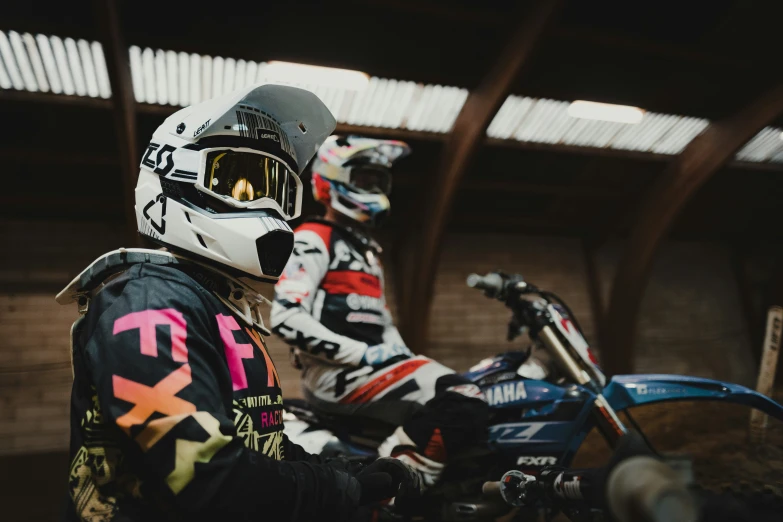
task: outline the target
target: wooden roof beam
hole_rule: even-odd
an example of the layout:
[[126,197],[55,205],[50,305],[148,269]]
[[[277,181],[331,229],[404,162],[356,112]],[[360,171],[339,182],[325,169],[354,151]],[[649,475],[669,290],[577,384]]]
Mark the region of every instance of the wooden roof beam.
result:
[[127,246],[136,246],[140,244],[140,238],[137,232],[134,195],[138,173],[139,155],[136,128],[136,104],[132,84],[128,50],[119,21],[118,4],[117,0],[93,0],[93,12],[103,46],[112,93],[111,101],[113,106],[116,133],[118,142],[119,162],[123,181],[124,207],[126,218]]
[[740,148],[766,126],[770,124],[783,113],[783,83],[768,91],[734,115],[710,125],[705,132],[693,140],[659,177],[639,207],[632,232],[616,272],[604,326],[601,347],[602,363],[608,374],[629,373],[633,371],[635,334],[638,313],[657,249],[680,212],[701,186],[716,172],[729,162]]
[[[566,145],[519,141],[514,139],[485,138],[483,144],[492,147],[581,155],[585,156],[615,158],[654,162],[669,162],[674,158],[670,155],[639,151]],[[0,103],[46,103],[55,105],[72,106],[103,110],[113,108],[113,100],[80,96],[9,90],[0,90]],[[390,139],[426,141],[444,144],[449,138],[447,134],[396,128],[386,128],[354,125],[337,123],[336,133],[363,135]],[[767,162],[754,162],[734,160],[729,163],[732,168],[774,172],[783,172],[783,163]],[[143,103],[136,103],[136,113],[142,115],[158,115],[164,118],[182,108],[169,105],[158,105]],[[611,235],[611,230],[606,232]]]
[[425,351],[428,324],[435,278],[443,234],[458,185],[479,145],[484,141],[487,128],[509,93],[511,87],[539,41],[559,10],[561,0],[539,0],[534,2],[530,11],[517,16],[520,20],[504,49],[499,55],[477,89],[470,93],[456,120],[452,131],[444,147],[440,169],[433,178],[429,196],[422,206],[424,215],[419,219],[411,219],[407,232],[405,252],[399,252],[396,284],[401,305],[398,309],[399,323],[404,337],[409,346],[420,353]]

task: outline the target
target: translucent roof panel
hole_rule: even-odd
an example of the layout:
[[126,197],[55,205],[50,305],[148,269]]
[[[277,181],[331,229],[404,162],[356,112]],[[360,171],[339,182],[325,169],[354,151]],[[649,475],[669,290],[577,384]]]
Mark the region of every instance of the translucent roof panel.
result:
[[[310,90],[320,97],[340,122],[353,125],[444,134],[450,131],[468,96],[468,91],[463,88],[373,77],[361,88],[325,84],[304,74],[294,83],[276,76],[270,63],[130,46],[129,53],[133,91],[137,102],[179,107],[196,103],[248,85],[267,83],[287,84]],[[634,124],[576,118],[569,115],[567,101],[511,95],[507,98],[489,126],[487,133],[490,138],[556,145],[623,150],[672,155],[679,153],[708,126],[709,121],[701,118],[646,112],[639,123]],[[112,94],[103,50],[100,43],[47,35],[0,31],[0,89],[108,99]],[[735,157],[742,161],[783,163],[783,136],[781,129],[768,127],[747,143]]]
[[[577,118],[568,115],[569,102],[540,98],[534,98],[511,95],[505,101],[489,126],[486,134],[491,138],[548,144],[635,151],[671,155],[678,154],[697,136],[707,128],[709,120],[685,116],[646,112],[639,123],[635,124]],[[736,159],[743,161],[760,162],[783,162],[783,135],[781,129],[769,127],[763,130],[737,153]]]

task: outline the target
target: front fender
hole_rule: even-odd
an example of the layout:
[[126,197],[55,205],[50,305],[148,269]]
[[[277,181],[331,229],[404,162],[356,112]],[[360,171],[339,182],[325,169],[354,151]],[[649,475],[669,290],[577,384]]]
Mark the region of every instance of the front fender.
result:
[[604,395],[615,410],[619,411],[638,405],[671,401],[694,400],[714,400],[735,403],[757,409],[774,418],[783,421],[783,406],[769,398],[744,386],[703,378],[676,375],[653,374],[649,375],[626,375],[614,376],[604,390]]

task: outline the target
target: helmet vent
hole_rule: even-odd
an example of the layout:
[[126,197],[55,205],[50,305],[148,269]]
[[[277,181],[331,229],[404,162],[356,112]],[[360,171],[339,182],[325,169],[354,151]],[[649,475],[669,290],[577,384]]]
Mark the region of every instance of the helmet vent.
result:
[[204,240],[200,234],[196,234],[197,236],[197,238],[202,247],[203,247],[206,249],[208,248]]
[[256,244],[259,261],[263,274],[273,277],[279,277],[285,267],[288,260],[293,249],[294,241],[294,236],[292,232],[278,229],[270,232],[261,237],[256,240]]
[[300,130],[303,134],[307,133],[307,129],[303,122],[300,122],[298,126]]

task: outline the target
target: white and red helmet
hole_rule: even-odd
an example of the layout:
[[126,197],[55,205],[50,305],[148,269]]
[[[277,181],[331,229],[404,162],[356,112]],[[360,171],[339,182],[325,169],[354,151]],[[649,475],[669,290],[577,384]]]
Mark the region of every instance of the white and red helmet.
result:
[[331,136],[321,146],[312,167],[312,185],[314,197],[317,201],[327,202],[336,210],[358,222],[376,227],[388,214],[391,206],[388,197],[391,191],[391,168],[397,161],[411,153],[410,147],[405,142],[390,140],[380,140],[355,136]]
[[285,266],[293,247],[293,234],[286,221],[300,215],[302,186],[299,176],[315,152],[335,128],[335,119],[320,99],[309,91],[280,85],[264,85],[245,88],[181,110],[167,118],[155,132],[142,158],[135,196],[137,222],[140,233],[165,246],[194,255],[237,275],[276,281]]

